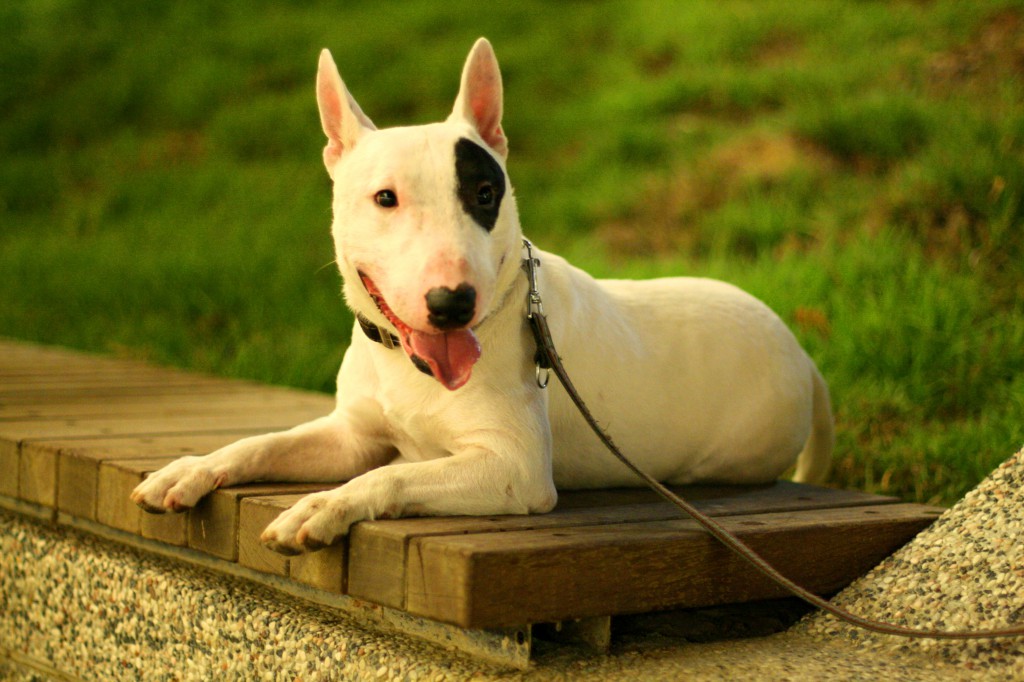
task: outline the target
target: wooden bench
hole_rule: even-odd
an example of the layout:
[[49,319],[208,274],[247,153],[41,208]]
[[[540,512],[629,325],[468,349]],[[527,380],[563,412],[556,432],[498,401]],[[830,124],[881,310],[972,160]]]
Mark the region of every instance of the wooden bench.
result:
[[[306,493],[329,487],[321,484],[256,484],[218,490],[187,515],[147,515],[128,501],[128,494],[147,474],[183,454],[203,454],[249,434],[285,428],[331,411],[333,400],[324,395],[202,375],[0,339],[0,506],[81,528],[106,529],[159,546],[186,548],[250,571],[330,594],[344,595],[426,619],[471,629],[518,628],[534,624],[762,600],[783,596],[781,591],[752,571],[672,507],[644,489],[563,492],[553,513],[534,516],[400,519],[359,523],[345,543],[314,554],[288,558],[269,551],[257,541],[268,522]],[[679,492],[725,523],[793,579],[821,594],[834,593],[861,575],[932,522],[942,509],[862,493],[779,482],[763,486],[680,487]]]

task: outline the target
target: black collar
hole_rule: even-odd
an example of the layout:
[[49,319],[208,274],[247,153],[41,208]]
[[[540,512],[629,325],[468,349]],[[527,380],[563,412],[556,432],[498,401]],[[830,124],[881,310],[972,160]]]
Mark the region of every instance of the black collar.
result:
[[400,347],[400,339],[389,331],[375,324],[361,315],[357,314],[356,319],[362,330],[370,340],[381,344],[390,349]]

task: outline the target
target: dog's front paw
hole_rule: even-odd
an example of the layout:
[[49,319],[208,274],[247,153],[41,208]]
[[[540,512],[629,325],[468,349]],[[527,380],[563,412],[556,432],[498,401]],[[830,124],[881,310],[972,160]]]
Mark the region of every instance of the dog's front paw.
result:
[[337,542],[346,534],[353,523],[361,518],[337,490],[307,495],[292,507],[279,515],[264,531],[261,536],[261,541],[271,549],[285,555],[293,555],[308,551],[316,551]]
[[205,495],[223,484],[226,477],[224,473],[217,473],[200,457],[185,457],[171,463],[149,476],[135,488],[130,497],[132,501],[147,511],[153,513],[181,512],[191,508]]

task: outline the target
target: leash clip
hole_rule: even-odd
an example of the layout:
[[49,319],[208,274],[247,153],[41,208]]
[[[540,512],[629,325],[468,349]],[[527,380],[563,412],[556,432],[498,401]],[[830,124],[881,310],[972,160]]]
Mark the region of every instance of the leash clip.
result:
[[526,251],[526,256],[523,262],[523,267],[527,274],[529,283],[528,302],[528,310],[527,314],[528,318],[532,318],[536,314],[544,314],[542,299],[539,292],[537,282],[537,269],[541,264],[539,259],[534,256],[532,243],[524,237],[523,240],[523,245]]
[[546,388],[549,382],[551,370],[550,363],[542,349],[543,335],[540,330],[544,320],[544,309],[537,282],[537,270],[541,264],[540,260],[534,256],[532,243],[524,237],[523,244],[526,253],[522,266],[528,277],[529,288],[527,306],[527,318],[530,323],[538,344],[538,348],[535,357],[535,374],[537,386],[542,389]]

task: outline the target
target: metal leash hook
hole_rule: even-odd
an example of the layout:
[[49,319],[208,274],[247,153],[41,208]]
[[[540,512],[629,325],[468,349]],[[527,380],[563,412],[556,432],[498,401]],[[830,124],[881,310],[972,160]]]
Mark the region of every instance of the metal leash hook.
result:
[[545,347],[545,336],[548,332],[542,302],[537,283],[537,270],[540,266],[540,260],[534,256],[532,243],[524,237],[522,242],[526,253],[522,266],[528,277],[529,286],[527,312],[527,317],[536,340],[538,349],[535,355],[535,372],[536,382],[539,388],[545,389],[549,383],[551,372],[551,366],[546,354],[541,349]]

